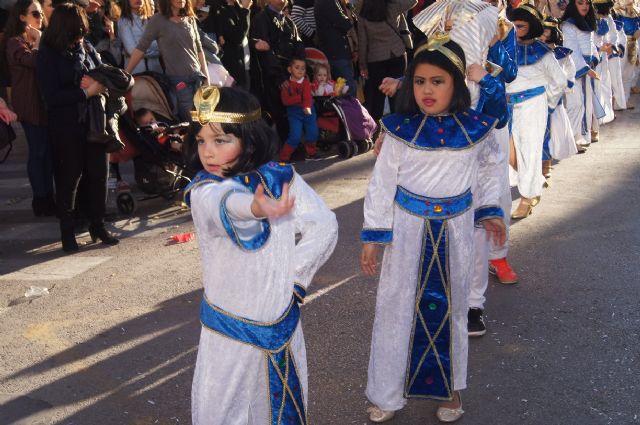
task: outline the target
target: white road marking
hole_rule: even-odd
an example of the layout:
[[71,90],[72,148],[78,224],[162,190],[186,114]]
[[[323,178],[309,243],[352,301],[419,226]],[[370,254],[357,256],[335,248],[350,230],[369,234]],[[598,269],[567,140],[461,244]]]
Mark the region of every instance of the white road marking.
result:
[[46,280],[58,280],[71,279],[113,258],[109,256],[94,256],[90,257],[78,256],[66,256],[34,265],[26,265],[24,260],[14,260],[4,261],[0,260],[0,269],[15,269],[16,266],[21,268],[13,272],[0,276],[0,280],[18,280],[23,281]]
[[321,289],[305,297],[305,304],[309,304],[320,297],[345,284],[349,282],[360,275],[360,273],[357,273],[331,285],[327,287]]

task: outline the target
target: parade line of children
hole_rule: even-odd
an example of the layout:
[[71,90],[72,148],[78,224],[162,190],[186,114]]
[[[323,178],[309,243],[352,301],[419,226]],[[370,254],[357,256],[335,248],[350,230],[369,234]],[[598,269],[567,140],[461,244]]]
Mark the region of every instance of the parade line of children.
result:
[[[372,277],[378,272],[379,250],[384,247],[377,294],[366,390],[369,420],[377,423],[391,420],[410,398],[437,399],[437,420],[452,423],[464,414],[460,392],[467,384],[468,337],[484,335],[483,307],[489,269],[504,283],[517,283],[517,276],[507,262],[508,218],[525,219],[540,200],[552,159],[563,159],[598,139],[598,126],[612,120],[614,111],[629,106],[628,90],[634,83],[636,57],[630,72],[626,62],[638,35],[638,20],[620,26],[611,16],[612,3],[592,3],[587,0],[570,0],[562,19],[545,18],[532,6],[523,4],[501,17],[499,8],[482,0],[440,0],[414,17],[414,23],[428,38],[417,47],[402,82],[385,80],[380,90],[395,95],[395,112],[381,119],[381,133],[376,146],[377,157],[365,198],[360,262],[363,273]],[[191,160],[200,170],[185,192],[197,232],[202,261],[204,294],[200,311],[202,328],[192,390],[192,418],[195,425],[308,425],[308,368],[299,310],[315,272],[327,261],[337,243],[338,225],[335,215],[290,164],[272,162],[279,149],[278,135],[262,120],[260,105],[254,97],[239,89],[205,86],[196,92],[188,143]],[[304,75],[304,61],[293,59],[289,67],[291,78],[281,95],[288,103],[293,134],[308,133],[307,156],[315,155],[315,132],[306,121],[315,114],[310,99],[311,85]],[[509,164],[516,172],[521,205],[510,215]],[[297,139],[288,141],[292,150]]]

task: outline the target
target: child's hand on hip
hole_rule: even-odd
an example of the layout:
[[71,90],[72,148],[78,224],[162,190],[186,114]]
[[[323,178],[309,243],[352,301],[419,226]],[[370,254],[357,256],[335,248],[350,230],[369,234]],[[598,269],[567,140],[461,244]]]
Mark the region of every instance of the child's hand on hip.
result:
[[274,220],[287,214],[293,210],[295,201],[295,196],[289,196],[289,186],[287,182],[283,186],[282,195],[279,200],[275,200],[266,196],[263,185],[259,184],[256,189],[253,201],[251,205],[251,210],[254,216],[260,218],[267,218],[270,220]]

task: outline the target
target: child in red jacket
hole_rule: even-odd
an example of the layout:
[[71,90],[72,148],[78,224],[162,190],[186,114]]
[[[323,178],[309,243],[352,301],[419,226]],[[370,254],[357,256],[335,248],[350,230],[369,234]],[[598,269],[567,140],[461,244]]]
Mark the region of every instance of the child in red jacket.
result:
[[316,144],[318,137],[318,130],[316,113],[314,108],[310,81],[305,77],[306,69],[306,64],[303,59],[293,58],[290,62],[287,69],[290,75],[288,83],[281,91],[281,97],[282,103],[286,106],[290,130],[288,138],[281,150],[280,155],[280,161],[288,161],[300,142],[304,132],[306,157],[311,159],[316,157]]

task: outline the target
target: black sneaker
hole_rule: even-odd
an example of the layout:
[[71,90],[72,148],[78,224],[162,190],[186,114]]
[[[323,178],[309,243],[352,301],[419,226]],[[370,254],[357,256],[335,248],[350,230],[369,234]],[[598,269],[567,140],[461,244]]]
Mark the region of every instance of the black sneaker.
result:
[[486,328],[483,317],[483,310],[479,308],[470,308],[468,312],[468,335],[471,337],[476,337],[483,336],[486,332]]

